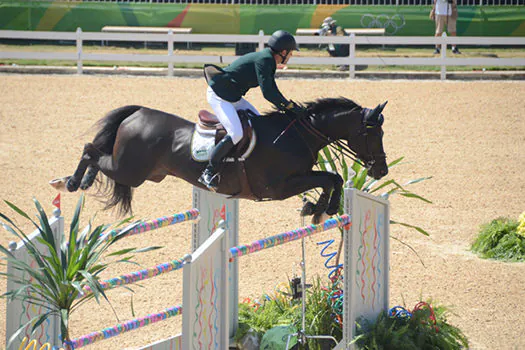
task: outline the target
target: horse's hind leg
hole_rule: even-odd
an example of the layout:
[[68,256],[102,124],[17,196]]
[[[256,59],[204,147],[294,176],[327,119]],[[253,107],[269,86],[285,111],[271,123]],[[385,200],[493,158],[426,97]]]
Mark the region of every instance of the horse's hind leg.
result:
[[80,186],[81,191],[82,190],[86,190],[90,188],[93,184],[99,171],[99,170],[98,166],[94,165],[89,165],[85,174],[82,179]]
[[75,172],[69,179],[67,182],[66,187],[69,192],[77,191],[80,185],[88,166],[93,165],[96,167],[96,164],[100,156],[100,152],[95,149],[91,143],[89,143],[84,146],[84,150],[80,161]]

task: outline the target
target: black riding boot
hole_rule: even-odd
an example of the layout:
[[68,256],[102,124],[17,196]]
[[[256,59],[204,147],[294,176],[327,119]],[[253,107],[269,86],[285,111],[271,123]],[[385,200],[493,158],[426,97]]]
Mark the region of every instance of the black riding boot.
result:
[[222,161],[228,154],[234,146],[233,142],[230,136],[226,135],[214,148],[211,154],[209,164],[204,171],[200,177],[198,181],[203,184],[207,186],[208,189],[214,192],[217,190],[219,181],[218,167]]

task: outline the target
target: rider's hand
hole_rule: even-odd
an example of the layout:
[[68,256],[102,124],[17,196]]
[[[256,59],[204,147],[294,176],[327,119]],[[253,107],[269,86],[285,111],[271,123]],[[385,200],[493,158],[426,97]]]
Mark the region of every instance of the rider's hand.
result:
[[287,105],[286,109],[292,112],[298,116],[296,117],[301,117],[306,115],[306,108],[290,100],[289,104]]

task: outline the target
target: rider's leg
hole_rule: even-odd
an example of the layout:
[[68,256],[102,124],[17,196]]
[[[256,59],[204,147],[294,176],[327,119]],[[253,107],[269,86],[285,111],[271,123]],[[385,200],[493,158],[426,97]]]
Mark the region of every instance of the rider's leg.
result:
[[252,111],[255,115],[259,116],[260,114],[256,108],[249,102],[246,99],[242,98],[237,102],[233,103],[233,104],[237,111],[238,110],[248,110]]
[[224,127],[227,133],[231,137],[234,144],[236,144],[241,140],[243,136],[243,132],[241,123],[239,117],[237,113],[237,109],[234,104],[238,103],[239,101],[235,102],[231,102],[224,100],[215,94],[215,92],[208,86],[207,95],[207,100],[218,119]]
[[209,164],[204,171],[198,181],[207,186],[209,190],[216,191],[219,183],[219,171],[220,165],[224,157],[226,157],[232,149],[234,145],[230,136],[226,135],[214,148],[211,155],[210,159]]
[[227,136],[217,144],[211,153],[210,161],[209,164],[199,179],[199,181],[205,185],[211,190],[215,191],[218,186],[218,167],[222,161],[222,160],[241,139],[243,135],[242,126],[235,107],[233,103],[223,100],[215,94],[211,88],[208,88],[207,94],[207,98],[210,105],[221,123],[227,131]]

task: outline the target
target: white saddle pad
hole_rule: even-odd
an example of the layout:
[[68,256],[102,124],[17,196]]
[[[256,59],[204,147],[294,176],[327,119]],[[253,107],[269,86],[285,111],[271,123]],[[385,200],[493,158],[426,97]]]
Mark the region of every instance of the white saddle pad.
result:
[[196,161],[201,162],[205,162],[210,160],[211,152],[215,144],[215,140],[216,130],[206,130],[201,128],[197,123],[192,138],[191,146],[191,150],[192,158]]
[[[191,143],[191,152],[192,158],[196,161],[201,162],[205,162],[209,161],[215,142],[216,130],[210,130],[204,129],[197,124],[196,124]],[[254,132],[248,148],[244,153],[237,161],[245,161],[252,152],[255,146],[256,142],[256,133]],[[224,161],[228,162],[232,162],[235,160],[231,157],[224,160]]]

